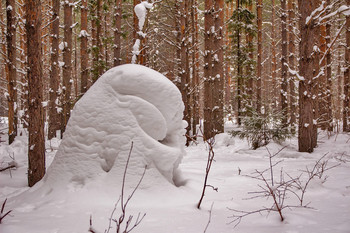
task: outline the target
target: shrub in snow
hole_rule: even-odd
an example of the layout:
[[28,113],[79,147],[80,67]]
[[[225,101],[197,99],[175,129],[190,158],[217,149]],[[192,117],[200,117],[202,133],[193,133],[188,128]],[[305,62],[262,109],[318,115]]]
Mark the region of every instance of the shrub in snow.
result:
[[182,147],[185,143],[184,132],[185,124],[182,119],[184,107],[181,97],[181,93],[173,83],[160,73],[140,65],[127,64],[112,68],[99,78],[96,82],[75,105],[70,118],[61,144],[45,179],[55,182],[67,182],[83,185],[89,180],[100,177],[106,180],[114,181],[122,176],[130,148],[131,142],[133,142],[133,154],[128,166],[138,179],[146,165],[148,170],[147,174],[158,178],[163,177],[172,183],[177,169],[184,152]]
[[280,143],[284,141],[292,136],[292,134],[288,128],[284,127],[281,121],[282,117],[282,113],[272,113],[264,115],[258,113],[253,110],[250,115],[242,118],[243,129],[232,130],[230,133],[233,136],[239,136],[240,139],[246,138],[252,149],[256,149],[262,146],[266,145],[272,140],[278,143]]

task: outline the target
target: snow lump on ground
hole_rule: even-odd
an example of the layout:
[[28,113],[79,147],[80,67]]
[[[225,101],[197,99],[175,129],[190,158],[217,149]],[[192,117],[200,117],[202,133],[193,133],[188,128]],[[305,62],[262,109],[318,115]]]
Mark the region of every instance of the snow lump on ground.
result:
[[163,75],[144,66],[128,64],[112,68],[100,77],[97,81],[77,103],[74,108],[61,144],[53,162],[47,173],[44,182],[55,183],[75,183],[81,186],[94,179],[98,179],[114,181],[120,178],[133,142],[129,169],[136,174],[142,173],[145,166],[155,176],[163,176],[168,182],[173,183],[174,174],[183,156],[184,133],[183,112],[184,106],[181,98],[181,94],[175,85]]

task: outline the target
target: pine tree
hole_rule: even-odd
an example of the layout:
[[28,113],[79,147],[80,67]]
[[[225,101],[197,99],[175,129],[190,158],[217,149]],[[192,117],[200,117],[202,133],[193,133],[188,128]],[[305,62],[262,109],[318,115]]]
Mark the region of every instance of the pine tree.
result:
[[87,18],[88,10],[88,0],[82,0],[81,11],[81,26],[80,39],[81,43],[80,47],[81,65],[81,86],[80,90],[81,94],[83,94],[87,91],[88,87],[89,72],[88,67],[88,62],[89,56],[87,52],[88,48],[88,16]]
[[282,31],[282,48],[281,61],[282,65],[281,74],[281,101],[282,119],[282,123],[285,127],[287,126],[288,116],[288,69],[287,65],[288,47],[288,43],[287,38],[288,40],[287,27],[287,9],[286,0],[281,0],[281,19],[282,23],[281,27]]
[[253,107],[251,101],[248,100],[252,98],[246,90],[248,81],[252,79],[253,73],[251,71],[253,66],[255,62],[249,55],[252,51],[252,46],[248,44],[244,44],[243,37],[244,33],[248,38],[255,36],[256,30],[253,23],[255,16],[249,9],[245,8],[243,4],[247,5],[251,4],[251,0],[236,0],[236,8],[233,12],[229,26],[229,28],[233,34],[231,35],[233,46],[233,52],[235,57],[236,77],[237,88],[236,92],[237,110],[237,121],[240,126],[241,120],[247,113],[252,111]]
[[6,0],[6,16],[7,22],[6,43],[7,51],[6,66],[8,86],[8,112],[9,128],[8,132],[9,140],[9,145],[14,141],[17,134],[17,125],[18,121],[17,112],[17,83],[16,58],[17,60],[16,53],[16,13],[15,0]]
[[319,32],[319,28],[313,18],[308,18],[311,14],[319,5],[319,0],[299,0],[299,6],[301,17],[299,22],[300,26],[300,54],[299,64],[300,70],[300,76],[304,78],[299,83],[299,128],[298,143],[300,152],[313,152],[313,150],[317,144],[317,122],[316,118],[317,104],[314,96],[317,92],[317,83],[314,78],[318,76],[319,72],[318,62],[319,64],[319,56],[317,51],[314,51],[314,47],[318,45]]
[[72,0],[64,1],[64,29],[63,52],[63,74],[62,72],[63,82],[62,103],[63,107],[61,127],[61,133],[65,132],[65,129],[68,122],[70,116],[71,106],[71,102],[72,74],[72,24],[73,26],[72,13],[73,4]]
[[[349,94],[350,80],[350,16],[346,16],[346,41],[345,58],[345,62],[344,83],[344,90],[343,109],[343,131],[345,132],[349,132],[350,130],[349,124],[350,112],[350,98]],[[347,0],[347,5],[350,5],[350,0]]]
[[59,65],[58,67],[59,61],[59,26],[60,0],[52,0],[52,7],[51,30],[51,61],[50,80],[49,103],[49,110],[48,139],[52,139],[52,138],[56,137],[56,131],[60,129],[60,123],[58,111],[58,100],[59,96],[58,91],[60,79],[59,78]]
[[43,86],[42,63],[42,50],[41,46],[42,42],[41,37],[41,0],[25,0],[26,23],[27,43],[27,70],[28,88],[29,123],[28,130],[29,134],[28,151],[28,184],[30,187],[42,179],[45,173],[45,148],[44,125],[44,113],[42,104],[43,100]]

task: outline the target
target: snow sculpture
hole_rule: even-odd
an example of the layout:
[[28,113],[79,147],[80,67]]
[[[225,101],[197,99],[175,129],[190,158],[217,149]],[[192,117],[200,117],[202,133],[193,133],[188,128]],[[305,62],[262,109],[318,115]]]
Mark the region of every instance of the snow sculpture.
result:
[[134,145],[128,170],[137,173],[146,166],[150,173],[156,176],[164,176],[169,182],[173,183],[174,173],[182,158],[183,152],[185,123],[182,119],[184,107],[179,90],[174,84],[160,73],[140,65],[128,64],[112,68],[99,78],[83,97],[76,103],[68,123],[62,142],[53,162],[48,171],[45,180],[49,183],[55,183],[59,182],[85,184],[87,179],[97,179],[102,176],[106,179],[111,178],[114,182],[124,169],[125,162],[129,153],[131,141]]

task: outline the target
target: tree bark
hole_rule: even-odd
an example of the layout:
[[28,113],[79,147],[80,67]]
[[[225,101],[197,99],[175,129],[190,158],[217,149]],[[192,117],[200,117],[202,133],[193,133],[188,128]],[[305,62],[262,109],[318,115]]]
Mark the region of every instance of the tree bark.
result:
[[272,5],[271,22],[271,90],[271,94],[272,106],[275,110],[276,109],[278,104],[278,97],[277,92],[278,88],[277,73],[277,66],[276,47],[276,41],[275,22],[275,0],[270,1]]
[[121,31],[122,11],[122,0],[117,0],[115,1],[114,14],[115,21],[114,34],[114,59],[113,57],[114,62],[114,66],[117,66],[121,64]]
[[319,74],[319,69],[318,65],[319,59],[319,52],[314,51],[314,46],[317,46],[319,35],[319,28],[313,18],[308,22],[306,20],[319,5],[319,0],[298,0],[301,18],[300,19],[300,45],[299,49],[300,53],[299,65],[300,69],[300,74],[304,79],[299,82],[299,125],[298,146],[300,152],[307,152],[311,153],[317,144],[317,120],[315,117],[315,113],[317,109],[316,99],[314,97],[316,92],[313,90],[317,89],[317,82],[314,78]]
[[63,94],[62,98],[63,110],[61,130],[61,137],[64,132],[70,116],[71,106],[71,99],[72,77],[72,23],[73,25],[72,18],[72,0],[68,0],[70,1],[65,1],[64,6],[64,36],[63,63],[64,61],[63,70],[63,90],[62,94]]
[[[296,70],[295,65],[295,41],[294,29],[295,25],[294,21],[295,19],[295,1],[293,0],[288,0],[288,19],[289,37],[288,42],[289,40],[288,49],[289,55],[288,60],[289,66],[292,70]],[[290,113],[290,121],[291,129],[292,133],[295,133],[296,123],[296,108],[297,100],[296,102],[295,81],[295,76],[290,74],[289,75],[289,89],[290,99],[289,103]]]
[[[327,119],[328,123],[327,128],[329,132],[333,132],[333,123],[332,104],[332,54],[329,52],[326,56],[326,72],[327,88],[326,86],[327,92],[326,100],[327,102]],[[331,25],[330,20],[326,25],[326,44],[329,45],[331,44]],[[330,0],[327,0],[327,5],[331,4]]]
[[[349,119],[350,105],[349,107],[350,101],[349,93],[350,79],[350,16],[346,16],[346,39],[345,60],[345,69],[346,67],[344,74],[344,87],[343,114],[343,131],[345,132],[349,132],[350,128],[348,124],[349,123]],[[350,5],[350,0],[347,0],[347,5]]]
[[59,22],[60,4],[60,0],[52,0],[52,12],[51,23],[52,21],[51,28],[51,65],[50,76],[49,107],[49,114],[48,135],[48,139],[52,139],[52,138],[56,137],[56,131],[60,129],[60,123],[58,111],[58,100],[59,96],[58,93],[59,81],[60,83],[59,76],[59,68],[58,64],[59,54]]
[[286,0],[281,0],[281,18],[282,38],[282,42],[281,67],[282,65],[281,74],[281,101],[282,119],[282,123],[284,127],[287,127],[288,118],[288,69],[287,64],[288,48],[287,21],[287,11]]
[[214,131],[213,118],[212,110],[214,105],[213,95],[212,91],[213,87],[212,66],[212,62],[213,40],[214,42],[213,34],[211,31],[211,29],[214,24],[213,15],[214,13],[213,0],[205,0],[204,23],[204,110],[204,139],[206,140],[214,136],[213,131]]
[[28,130],[29,134],[28,151],[28,184],[30,187],[42,179],[45,173],[45,148],[44,125],[44,113],[42,104],[43,98],[43,87],[42,64],[41,18],[41,0],[25,0],[26,22],[27,44],[27,76],[29,89],[28,90],[29,104],[28,102],[29,110],[28,109],[29,117],[29,123]]
[[224,53],[223,49],[224,43],[224,35],[223,31],[224,23],[224,0],[216,0],[214,5],[215,9],[214,22],[215,29],[214,38],[214,42],[213,47],[215,52],[212,59],[213,63],[212,76],[215,80],[213,90],[214,91],[213,95],[214,99],[213,114],[214,126],[215,134],[222,133],[224,132],[224,79],[225,81],[224,72],[224,65],[223,67],[224,59]]
[[88,48],[88,32],[87,34],[88,28],[88,22],[87,18],[88,8],[87,1],[89,0],[82,0],[81,15],[81,31],[80,35],[81,43],[80,47],[81,63],[81,86],[80,90],[81,94],[83,94],[87,91],[88,87],[89,72],[88,67],[88,62],[89,56],[87,52]]
[[189,17],[188,2],[186,1],[181,1],[179,5],[180,9],[179,8],[180,20],[180,32],[179,30],[180,38],[180,59],[179,76],[181,80],[180,89],[182,94],[182,98],[185,106],[184,115],[184,119],[187,123],[186,132],[187,141],[186,142],[186,146],[188,146],[190,141],[191,117],[190,106],[189,102],[190,98],[189,94],[190,80],[189,54],[188,46],[188,15]]
[[8,86],[8,118],[9,124],[8,122],[9,127],[8,131],[9,145],[14,141],[17,134],[17,125],[18,121],[17,112],[17,86],[16,55],[16,15],[15,0],[6,0],[6,8],[7,28],[6,37],[7,53],[6,66]]
[[262,84],[262,10],[263,4],[262,0],[257,0],[257,25],[258,29],[257,34],[258,39],[257,50],[257,77],[256,88],[257,94],[256,105],[256,109],[258,113],[261,113],[262,101],[262,96],[261,92]]

